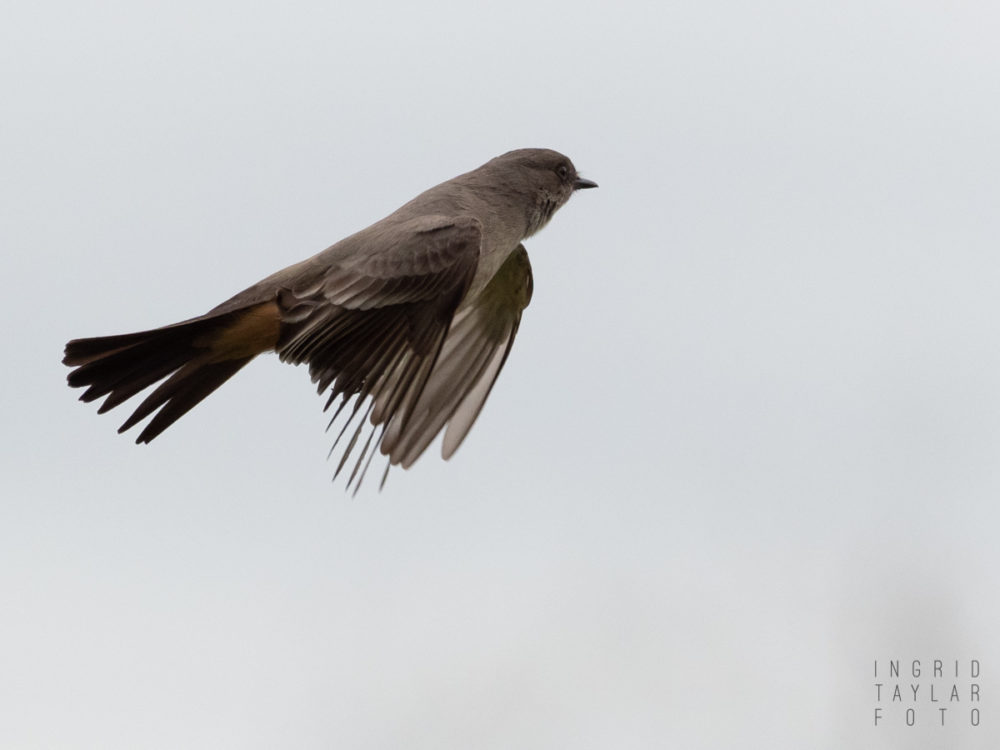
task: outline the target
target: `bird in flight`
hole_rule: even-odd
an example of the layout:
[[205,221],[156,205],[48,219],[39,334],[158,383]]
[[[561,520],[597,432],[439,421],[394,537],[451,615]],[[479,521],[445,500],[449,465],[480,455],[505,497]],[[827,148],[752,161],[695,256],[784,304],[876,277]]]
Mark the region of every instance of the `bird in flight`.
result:
[[519,149],[502,155],[477,168],[425,191],[388,216],[307,259],[275,273],[198,317],[143,332],[72,340],[66,345],[63,363],[75,369],[68,376],[69,386],[85,388],[80,400],[88,402],[105,397],[97,412],[104,413],[159,382],[118,429],[121,433],[152,415],[135,442],[150,442],[259,354],[272,351],[289,364],[306,364],[320,394],[330,390],[324,409],[335,411],[327,429],[343,414],[345,420],[331,451],[347,436],[334,477],[356,456],[346,485],[358,490],[376,451],[388,457],[382,484],[392,464],[409,468],[443,429],[442,457],[449,459],[469,432],[506,360],[532,292],[531,267],[522,241],[543,227],[576,190],[598,186],[580,176],[569,158],[548,149]]

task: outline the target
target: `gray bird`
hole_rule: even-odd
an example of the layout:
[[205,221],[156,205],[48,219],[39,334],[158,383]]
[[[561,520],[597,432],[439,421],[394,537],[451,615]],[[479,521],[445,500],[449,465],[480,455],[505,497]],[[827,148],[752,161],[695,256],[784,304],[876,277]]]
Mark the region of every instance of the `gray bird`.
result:
[[569,158],[548,149],[522,149],[506,153],[473,170],[427,190],[385,218],[309,258],[273,274],[198,317],[160,328],[131,334],[71,340],[65,347],[64,364],[76,368],[67,376],[70,387],[87,387],[80,400],[88,402],[107,396],[98,411],[104,413],[162,379],[118,430],[123,432],[153,414],[135,442],[148,443],[258,355],[273,350],[285,363],[307,363],[319,393],[330,390],[324,410],[337,404],[329,429],[343,411],[347,416],[330,455],[351,424],[357,422],[334,475],[339,474],[359,444],[366,421],[371,427],[347,481],[358,489],[376,448],[393,464],[409,468],[444,428],[443,457],[447,460],[461,444],[476,419],[508,355],[532,291],[531,267],[522,241],[543,227],[576,190],[598,186],[579,175]]

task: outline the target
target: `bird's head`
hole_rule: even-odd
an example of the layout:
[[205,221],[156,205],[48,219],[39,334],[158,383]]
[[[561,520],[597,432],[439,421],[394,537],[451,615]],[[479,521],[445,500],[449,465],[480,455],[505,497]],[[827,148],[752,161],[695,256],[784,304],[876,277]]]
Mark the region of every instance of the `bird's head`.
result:
[[488,162],[481,169],[489,174],[490,183],[498,189],[522,198],[527,210],[527,229],[525,237],[535,233],[547,223],[558,208],[565,204],[576,190],[597,187],[597,183],[581,177],[569,158],[553,150],[532,148],[510,151]]

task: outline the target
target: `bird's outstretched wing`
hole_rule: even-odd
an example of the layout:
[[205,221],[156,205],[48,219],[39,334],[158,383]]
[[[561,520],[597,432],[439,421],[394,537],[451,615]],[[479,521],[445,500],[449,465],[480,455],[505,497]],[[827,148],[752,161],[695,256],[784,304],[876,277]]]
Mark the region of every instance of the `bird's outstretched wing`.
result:
[[276,350],[283,361],[309,364],[310,375],[321,393],[331,389],[325,409],[337,404],[330,426],[354,399],[334,447],[358,418],[337,468],[338,475],[359,444],[366,420],[372,429],[359,450],[348,483],[359,485],[377,447],[395,463],[400,461],[382,442],[386,434],[410,436],[416,408],[436,366],[456,310],[471,285],[479,261],[482,232],[480,221],[470,217],[425,216],[356,238],[352,252],[335,261],[307,283],[278,291],[278,302],[282,323]]
[[401,425],[390,425],[382,440],[381,450],[406,469],[413,464],[443,427],[447,425],[442,450],[444,459],[450,458],[464,439],[478,416],[508,356],[518,329],[522,312],[530,302],[532,291],[532,274],[527,252],[520,244],[482,291],[459,310],[453,320],[438,360],[405,428]]

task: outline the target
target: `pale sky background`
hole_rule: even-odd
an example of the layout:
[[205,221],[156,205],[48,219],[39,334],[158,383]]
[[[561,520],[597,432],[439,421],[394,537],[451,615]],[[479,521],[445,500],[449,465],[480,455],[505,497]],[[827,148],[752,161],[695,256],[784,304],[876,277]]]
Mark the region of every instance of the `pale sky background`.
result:
[[[1000,742],[1000,58],[1000,7],[994,2],[726,2],[282,3],[23,2],[7,9],[0,33],[0,263],[7,306],[0,456],[0,747],[13,749],[446,748],[996,748]],[[564,151],[601,189],[579,194],[529,243],[536,292],[505,370],[469,440],[448,464],[435,447],[413,468],[351,498],[330,481],[326,419],[306,373],[262,357],[148,447],[114,432],[128,411],[99,416],[65,385],[60,351],[68,338],[141,330],[199,314],[253,282],[380,218],[420,191],[511,149],[533,145]],[[936,703],[885,704],[885,723],[874,728],[874,659],[960,660],[960,696],[940,728]],[[981,727],[969,728],[968,659],[981,661]],[[902,709],[916,707],[918,727],[905,728]]]

